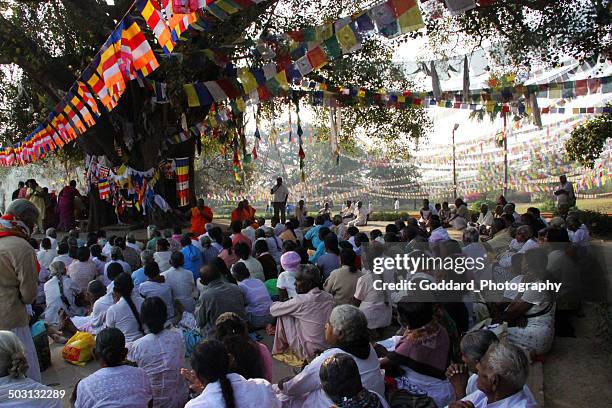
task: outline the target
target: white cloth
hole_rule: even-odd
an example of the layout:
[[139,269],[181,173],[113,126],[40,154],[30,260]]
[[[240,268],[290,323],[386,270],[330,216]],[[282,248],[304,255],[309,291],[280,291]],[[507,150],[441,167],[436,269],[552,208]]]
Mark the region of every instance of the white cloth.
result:
[[163,282],[156,282],[148,280],[139,285],[138,289],[138,293],[144,298],[153,297],[158,297],[163,300],[166,305],[167,313],[167,319],[170,320],[174,318],[174,302],[172,294],[172,288],[167,283]]
[[57,276],[53,276],[50,280],[45,283],[44,287],[46,307],[44,314],[45,322],[51,325],[58,326],[60,322],[58,312],[62,309],[69,315],[73,314],[76,308],[74,302],[75,298],[79,291],[75,284],[73,282],[70,277],[64,275],[62,280],[64,296],[68,299],[69,305],[67,305],[62,301],[59,286],[59,281]]
[[77,396],[75,407],[80,408],[147,408],[149,402],[152,398],[152,392],[150,382],[145,371],[141,368],[124,365],[120,366],[102,368],[80,381],[77,387]]
[[[554,318],[555,306],[550,304],[553,300],[552,296],[548,291],[527,290],[521,295],[521,300],[532,305],[526,314],[532,315],[547,310],[547,312],[538,316],[528,318],[526,327],[508,327],[508,340],[512,343],[522,348],[529,353],[532,351],[540,355],[548,352],[551,348],[554,336]],[[515,299],[519,292],[505,291],[503,296],[509,299]],[[510,282],[517,283],[523,282],[524,275],[519,275]]]
[[374,282],[378,280],[385,282],[393,282],[392,274],[395,273],[391,270],[385,270],[382,275],[377,275],[367,272],[357,280],[356,291],[354,297],[361,301],[359,308],[365,315],[368,321],[368,329],[375,329],[389,326],[391,322],[392,312],[391,297],[389,291],[385,290],[378,290],[374,289]]
[[491,211],[487,210],[486,214],[481,213],[480,211],[478,219],[476,224],[480,225],[491,226],[493,222],[494,216],[493,218],[493,214]]
[[263,267],[259,261],[250,255],[246,260],[239,260],[238,263],[240,262],[244,263],[249,271],[251,279],[252,278],[258,279],[265,283],[265,276],[264,272]]
[[581,224],[579,228],[575,231],[570,231],[568,228],[568,235],[570,240],[573,244],[577,246],[581,246],[585,247],[589,245],[589,239],[590,241],[589,233],[588,229],[585,224]]
[[433,399],[438,407],[443,407],[450,403],[454,397],[454,391],[448,379],[440,379],[424,375],[417,372],[406,366],[400,366],[404,371],[402,377],[397,378],[397,385],[398,389],[405,389],[422,395],[426,395]]
[[313,360],[297,375],[283,385],[283,396],[289,398],[290,402],[289,407],[305,407],[324,408],[335,406],[331,400],[321,388],[319,373],[321,366],[327,358],[336,354],[342,353],[351,355],[357,364],[361,378],[363,387],[380,395],[384,395],[385,387],[383,374],[381,370],[378,358],[374,349],[370,346],[370,355],[365,359],[360,359],[338,348],[332,348],[325,351]]
[[355,217],[355,219],[351,221],[349,221],[347,225],[352,226],[363,226],[367,224],[367,222],[368,210],[364,207],[362,206],[361,208],[355,207],[354,213]]
[[188,387],[181,375],[180,371],[184,364],[185,346],[181,331],[177,329],[166,329],[157,334],[150,333],[134,342],[128,354],[128,360],[136,362],[147,374],[153,391],[153,407],[168,408],[182,407],[188,399]]
[[161,274],[165,277],[165,282],[171,287],[173,299],[180,301],[186,311],[194,314],[197,294],[195,283],[191,271],[183,268],[176,268],[172,267]]
[[395,211],[399,211],[400,207],[400,202],[399,200],[395,200],[394,205],[394,209]]
[[164,212],[168,212],[172,210],[164,198],[157,194],[154,197],[154,203]]
[[[263,379],[251,379],[247,380],[237,374],[231,373],[226,376],[231,384],[233,390],[235,402],[235,406],[241,408],[280,408],[281,404],[273,391],[271,384],[267,381]],[[226,406],[221,390],[220,384],[218,381],[207,385],[203,392],[197,397],[186,404],[184,408],[221,408]]]
[[277,282],[277,288],[286,290],[288,294],[289,298],[294,298],[297,294],[295,287],[295,271],[283,271],[278,275]]
[[250,242],[254,242],[256,238],[255,235],[255,230],[250,224],[248,227],[241,230],[241,233],[246,236],[252,241]]
[[35,381],[40,382],[41,378],[40,368],[37,355],[30,328],[29,326],[19,327],[10,329],[21,341],[23,343],[25,351],[28,364],[27,377]]
[[512,266],[511,261],[512,256],[516,253],[524,253],[528,250],[539,246],[538,242],[532,239],[528,239],[526,242],[522,243],[519,242],[514,238],[509,245],[510,251],[500,255],[499,265],[505,268],[509,268]]
[[59,261],[63,262],[67,269],[72,262],[73,262],[73,258],[72,258],[67,254],[61,254],[63,255],[59,255],[54,258],[51,263],[54,262]]
[[47,269],[57,255],[56,251],[52,249],[48,250],[39,250],[37,253],[37,258],[39,263],[41,267]]
[[127,246],[133,249],[140,255],[140,254],[142,250],[138,244],[139,243],[135,243],[127,242],[126,245]]
[[527,394],[524,387],[522,390],[511,396],[496,402],[489,404],[487,400],[487,396],[482,391],[478,390],[468,395],[461,400],[464,401],[471,401],[475,408],[536,408],[538,405],[531,393]]
[[[125,336],[126,342],[132,342],[143,336],[143,333],[140,331],[138,323],[133,313],[125,299],[122,298],[116,303],[109,307],[106,313],[106,327],[115,327],[122,331]],[[144,299],[134,292],[132,294],[132,300],[139,314]]]
[[108,293],[97,300],[94,303],[91,315],[91,321],[90,332],[95,335],[99,333],[105,327],[106,321],[106,313],[108,310],[114,303],[112,296],[112,293]]
[[438,215],[438,212],[433,204],[430,203],[429,206],[429,210],[431,211],[431,215]]
[[162,252],[155,252],[154,255],[154,259],[157,264],[158,264],[160,271],[166,271],[171,268],[170,262],[170,258],[172,254],[172,251],[164,251]]
[[[58,244],[57,239],[47,236],[44,237],[47,238],[50,240],[51,244],[51,250],[56,251],[57,251]],[[42,250],[42,239],[41,242],[39,245],[39,250]]]
[[[42,396],[51,396],[52,388],[39,383],[29,378],[22,378],[16,379],[8,376],[0,377],[0,406],[4,408],[62,408],[61,398],[37,398],[35,393],[40,392]],[[30,391],[34,393],[33,395],[26,395],[25,398],[9,398],[9,391],[18,391]]]

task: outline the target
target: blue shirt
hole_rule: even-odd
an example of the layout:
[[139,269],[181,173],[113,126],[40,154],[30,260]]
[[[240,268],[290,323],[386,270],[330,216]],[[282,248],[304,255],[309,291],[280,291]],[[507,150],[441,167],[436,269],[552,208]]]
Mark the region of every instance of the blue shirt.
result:
[[309,261],[314,264],[316,265],[318,260],[325,252],[325,246],[324,242],[320,242],[316,249],[315,253],[311,256],[310,255]]
[[184,263],[183,267],[191,271],[195,279],[199,278],[199,272],[203,264],[203,258],[202,253],[199,249],[194,246],[190,244],[190,245],[184,247],[180,250],[184,257]]
[[333,270],[340,268],[341,265],[339,256],[333,253],[326,252],[321,256],[319,257],[316,264],[324,278],[327,279],[330,275]]
[[304,237],[305,239],[310,240],[314,248],[318,248],[319,244],[322,242],[319,237],[319,232],[322,227],[322,225],[317,225],[308,230]]
[[137,287],[144,282],[148,280],[148,279],[144,272],[144,267],[141,268],[136,270],[131,274],[131,277],[133,281],[135,287]]

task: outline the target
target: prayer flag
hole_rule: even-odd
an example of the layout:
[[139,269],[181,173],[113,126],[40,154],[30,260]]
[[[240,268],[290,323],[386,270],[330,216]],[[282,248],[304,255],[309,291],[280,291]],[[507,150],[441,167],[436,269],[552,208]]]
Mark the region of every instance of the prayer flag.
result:
[[167,55],[173,51],[175,44],[168,26],[164,20],[157,3],[150,0],[137,0],[136,6],[142,15],[147,25],[153,32],[158,41],[159,44],[163,49]]
[[110,186],[108,180],[104,179],[100,179],[98,182],[99,196],[100,200],[106,200],[110,198]]
[[66,103],[64,107],[63,112],[68,119],[71,124],[76,128],[76,133],[81,134],[87,130],[87,127],[86,127],[78,116],[71,107],[70,104]]
[[69,92],[68,97],[72,105],[79,113],[85,122],[86,126],[90,127],[96,124],[95,120],[83,102],[75,95]]
[[415,2],[413,7],[409,8],[406,12],[399,16],[398,21],[401,33],[405,33],[415,31],[424,27],[424,24],[421,12],[417,3]]
[[377,5],[373,7],[369,10],[370,15],[375,22],[379,29],[386,26],[390,24],[395,20],[394,11],[389,3],[383,3]]
[[77,80],[77,92],[83,101],[87,106],[96,119],[100,113],[96,102],[89,90],[85,84]]
[[452,15],[458,15],[475,8],[476,6],[475,0],[445,0],[447,7]]
[[336,35],[338,41],[344,53],[349,53],[353,52],[358,49],[359,49],[360,45],[358,38],[351,25],[347,25],[337,32]]
[[212,96],[215,102],[218,102],[223,101],[227,99],[227,96],[223,90],[216,81],[206,81],[208,82],[204,82],[204,84]]
[[307,57],[313,69],[317,69],[325,65],[328,61],[327,57],[325,53],[319,45],[311,50],[307,53]]
[[134,22],[122,31],[121,42],[121,66],[127,78],[134,79],[136,76],[133,71],[139,72],[144,78],[160,66],[149,44],[137,23]]
[[248,68],[241,68],[239,75],[240,80],[245,93],[248,94],[254,90],[259,86],[255,77]]

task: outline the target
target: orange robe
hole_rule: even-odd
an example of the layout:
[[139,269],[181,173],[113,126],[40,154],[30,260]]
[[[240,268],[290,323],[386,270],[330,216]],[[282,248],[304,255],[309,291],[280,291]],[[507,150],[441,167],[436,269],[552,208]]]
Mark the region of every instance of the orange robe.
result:
[[231,212],[231,221],[238,221],[242,222],[250,218],[249,215],[249,211],[246,209],[241,209],[237,208]]
[[191,232],[196,236],[204,234],[205,230],[205,225],[212,222],[213,218],[213,213],[210,208],[206,206],[201,210],[197,207],[191,209]]

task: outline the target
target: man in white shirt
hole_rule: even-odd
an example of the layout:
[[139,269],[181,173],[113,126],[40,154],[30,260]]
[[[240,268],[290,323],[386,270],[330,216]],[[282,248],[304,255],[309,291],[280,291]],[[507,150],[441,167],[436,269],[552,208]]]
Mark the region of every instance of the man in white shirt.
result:
[[135,235],[131,233],[126,235],[126,246],[131,248],[135,250],[139,256],[142,250],[142,249],[138,243],[136,241]]
[[182,267],[184,260],[183,254],[180,252],[176,252],[171,255],[171,265],[175,265],[161,274],[165,278],[165,282],[171,287],[173,298],[181,303],[186,311],[193,314],[195,311],[197,292],[192,272]]
[[528,376],[529,362],[523,350],[511,343],[493,343],[478,364],[478,377],[477,384],[478,390],[468,395],[459,401],[450,404],[448,408],[536,408],[537,404],[530,392],[525,391],[525,384]]
[[352,201],[348,200],[347,200],[345,206],[340,213],[343,223],[346,224],[355,218],[354,209],[354,207],[352,207]]
[[399,199],[396,198],[394,202],[394,210],[396,213],[399,212],[400,207],[400,203]]
[[273,200],[274,216],[278,219],[280,219],[281,223],[284,225],[286,221],[286,208],[289,192],[287,188],[283,183],[282,177],[278,177],[276,185],[270,190],[273,195]]
[[564,205],[568,205],[570,208],[576,205],[575,199],[575,195],[574,190],[572,183],[567,181],[567,177],[565,175],[561,175],[559,181],[560,179],[560,184],[558,189],[554,193],[557,199],[557,207]]
[[566,220],[566,224],[569,238],[572,243],[576,246],[580,246],[585,247],[589,245],[590,238],[588,229],[585,224],[581,223],[577,215],[573,214],[569,214]]
[[363,203],[361,201],[357,201],[357,206],[354,211],[355,219],[347,223],[348,226],[363,226],[367,225],[367,219],[368,213],[367,209],[363,207]]
[[481,231],[481,233],[492,225],[494,217],[491,211],[489,211],[487,204],[482,204],[481,206],[480,213],[478,218],[477,223]]
[[430,204],[430,203],[428,199],[424,199],[423,201],[423,205],[424,207],[428,207],[431,213],[431,215],[438,215],[438,212],[434,205]]

